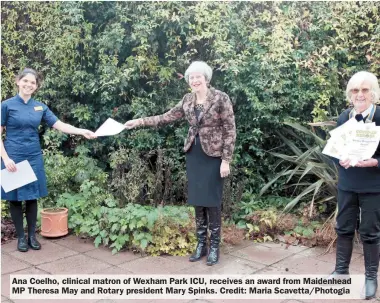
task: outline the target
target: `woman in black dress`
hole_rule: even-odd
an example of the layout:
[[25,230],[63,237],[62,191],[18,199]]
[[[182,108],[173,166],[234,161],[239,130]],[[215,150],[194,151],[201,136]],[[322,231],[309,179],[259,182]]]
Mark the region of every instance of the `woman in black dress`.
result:
[[[186,94],[176,106],[166,113],[162,115],[132,120],[125,123],[125,128],[130,129],[141,126],[160,126],[183,118],[187,119],[190,125],[184,148],[186,155],[186,169],[188,181],[188,204],[195,206],[197,236],[198,242],[196,249],[189,259],[192,262],[200,260],[202,256],[207,255],[207,265],[215,265],[219,259],[219,246],[221,238],[221,207],[223,184],[223,178],[228,176],[230,172],[230,162],[232,158],[236,137],[235,120],[232,105],[228,95],[209,86],[212,75],[212,69],[205,62],[197,61],[191,64],[185,73],[185,79],[192,89],[192,93]],[[207,227],[210,231],[210,249],[207,251]]]

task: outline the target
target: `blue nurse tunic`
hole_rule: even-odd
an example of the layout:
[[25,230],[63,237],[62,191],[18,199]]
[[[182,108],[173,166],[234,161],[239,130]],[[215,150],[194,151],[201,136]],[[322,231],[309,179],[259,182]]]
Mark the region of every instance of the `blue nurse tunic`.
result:
[[[46,105],[31,98],[26,104],[18,94],[16,96],[2,102],[1,107],[1,126],[6,127],[6,138],[4,142],[5,149],[8,155],[16,164],[24,160],[28,160],[38,180],[7,193],[5,193],[1,187],[1,199],[12,201],[20,201],[37,199],[48,195],[47,186],[42,154],[39,137],[38,128],[42,121],[46,122],[50,128],[59,120],[50,110]],[[5,168],[3,161],[1,159],[1,169]]]

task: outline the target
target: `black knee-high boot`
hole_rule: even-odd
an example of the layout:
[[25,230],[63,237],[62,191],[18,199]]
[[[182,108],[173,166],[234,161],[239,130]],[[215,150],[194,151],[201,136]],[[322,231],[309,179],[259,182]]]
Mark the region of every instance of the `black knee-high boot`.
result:
[[365,268],[365,297],[368,301],[370,299],[375,298],[378,285],[377,280],[377,276],[379,264],[379,243],[369,244],[364,242],[363,245],[364,256]]
[[192,262],[198,261],[204,256],[207,254],[207,221],[207,212],[205,207],[199,206],[195,206],[195,211],[196,231],[197,239],[198,241],[197,246],[193,254],[190,256],[189,261]]
[[35,235],[35,231],[37,218],[37,213],[38,207],[37,200],[27,200],[26,203],[26,217],[28,228],[28,244],[31,248],[35,250],[39,250],[41,247],[40,243],[37,240]]
[[351,259],[353,248],[353,238],[349,237],[346,237],[338,236],[337,240],[336,251],[336,261],[335,270],[330,277],[332,277],[338,275],[348,275],[349,273],[349,266]]
[[210,237],[210,247],[207,259],[207,265],[211,266],[219,262],[219,246],[221,239],[221,208],[219,207],[209,207],[208,209],[207,207],[209,222],[209,229],[211,234]]
[[22,252],[26,252],[28,250],[28,246],[26,241],[24,232],[23,219],[22,202],[20,201],[9,201],[10,205],[10,211],[13,222],[14,223],[18,239],[17,249]]

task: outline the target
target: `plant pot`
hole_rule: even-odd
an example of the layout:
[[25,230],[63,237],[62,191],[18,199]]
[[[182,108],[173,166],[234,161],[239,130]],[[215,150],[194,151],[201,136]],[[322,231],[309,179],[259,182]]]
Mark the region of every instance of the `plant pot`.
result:
[[63,236],[68,234],[68,208],[47,208],[41,210],[41,235],[45,237],[58,237]]

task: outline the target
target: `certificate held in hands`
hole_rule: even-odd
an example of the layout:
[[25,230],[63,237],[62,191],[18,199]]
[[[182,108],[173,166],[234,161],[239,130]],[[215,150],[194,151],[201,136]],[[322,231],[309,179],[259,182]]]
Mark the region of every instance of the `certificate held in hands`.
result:
[[100,136],[110,136],[118,134],[124,130],[125,129],[124,125],[118,122],[111,118],[109,118],[98,128],[100,129],[96,130],[95,135],[99,137]]
[[370,159],[375,153],[380,141],[380,126],[378,126],[374,123],[367,123],[359,122],[354,118],[352,118],[344,124],[330,132],[331,136],[326,145],[322,153],[340,160],[350,160],[350,165],[355,166],[360,161]]
[[21,187],[38,180],[32,168],[27,160],[22,161],[16,164],[17,172],[9,172],[6,168],[1,171],[1,185],[5,193]]

